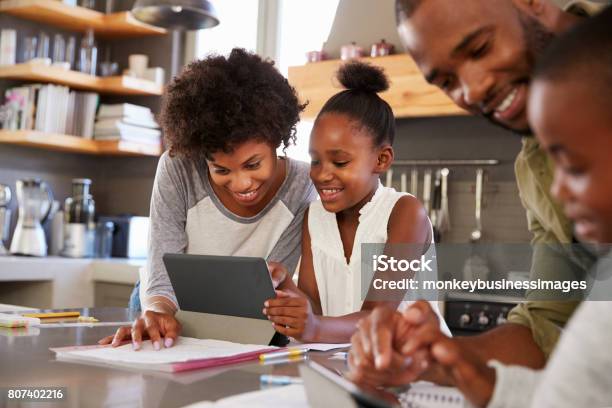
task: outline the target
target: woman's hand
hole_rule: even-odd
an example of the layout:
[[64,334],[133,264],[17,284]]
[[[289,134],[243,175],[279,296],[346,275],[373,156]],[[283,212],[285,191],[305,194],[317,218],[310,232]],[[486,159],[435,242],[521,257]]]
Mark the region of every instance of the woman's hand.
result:
[[267,316],[269,320],[273,322],[273,326],[277,332],[296,339],[303,342],[312,342],[316,341],[318,318],[313,312],[310,303],[307,298],[299,296],[293,293],[277,290],[277,298],[267,300],[264,304],[263,314]]
[[275,289],[279,288],[284,282],[287,279],[288,273],[287,269],[279,262],[267,262],[268,269]]
[[157,351],[163,347],[172,347],[180,333],[181,329],[181,325],[171,313],[161,313],[149,310],[143,313],[139,318],[135,320],[131,327],[125,326],[118,329],[114,335],[107,336],[98,342],[100,344],[110,344],[114,347],[120,346],[123,342],[131,339],[134,350],[139,350],[143,339],[151,339],[153,346]]

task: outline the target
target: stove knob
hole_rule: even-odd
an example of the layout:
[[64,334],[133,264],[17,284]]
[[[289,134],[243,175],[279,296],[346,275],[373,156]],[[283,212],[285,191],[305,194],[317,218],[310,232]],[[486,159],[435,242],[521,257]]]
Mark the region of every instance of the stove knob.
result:
[[459,319],[459,325],[462,327],[464,327],[471,323],[471,317],[469,313],[465,313],[461,315]]
[[487,326],[490,322],[490,318],[483,312],[481,312],[478,318],[478,324],[484,327]]
[[502,314],[500,314],[497,318],[496,323],[497,325],[501,325],[506,323],[507,321],[506,317]]

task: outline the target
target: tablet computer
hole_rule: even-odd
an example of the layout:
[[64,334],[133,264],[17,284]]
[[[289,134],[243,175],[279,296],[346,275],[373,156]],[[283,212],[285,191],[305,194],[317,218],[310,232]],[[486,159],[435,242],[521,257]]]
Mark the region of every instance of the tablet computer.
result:
[[180,309],[186,311],[267,320],[267,318],[262,312],[264,302],[276,296],[266,262],[263,258],[180,254],[164,254],[163,260],[175,293]]
[[332,406],[336,408],[355,408],[359,407],[370,408],[395,408],[400,406],[398,401],[392,394],[375,390],[365,390],[314,361],[310,361],[299,366],[299,370],[304,384],[305,390],[309,405],[315,408],[322,408]]

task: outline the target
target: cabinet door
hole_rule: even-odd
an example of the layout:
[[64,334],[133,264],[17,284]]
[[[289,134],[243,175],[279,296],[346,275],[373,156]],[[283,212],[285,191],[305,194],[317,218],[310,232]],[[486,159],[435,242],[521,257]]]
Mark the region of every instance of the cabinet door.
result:
[[[381,94],[381,97],[387,101],[393,109],[394,115],[398,118],[429,116],[461,115],[467,113],[454,104],[442,91],[426,82],[412,58],[407,53],[377,58],[364,58],[363,61],[383,68],[391,83],[389,90]],[[310,102],[302,115],[302,119],[314,119],[326,101],[336,93],[342,90],[335,77],[337,71],[343,62],[339,60],[332,60],[303,65],[289,68],[289,81],[296,89],[301,100]]]

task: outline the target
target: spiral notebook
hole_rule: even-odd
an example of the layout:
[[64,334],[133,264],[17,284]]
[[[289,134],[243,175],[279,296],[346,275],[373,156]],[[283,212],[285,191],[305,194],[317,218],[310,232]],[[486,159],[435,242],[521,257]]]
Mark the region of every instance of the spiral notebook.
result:
[[402,408],[467,408],[472,406],[464,398],[457,388],[451,387],[445,387],[426,382],[419,382],[412,385],[408,391],[399,395],[398,398]]

